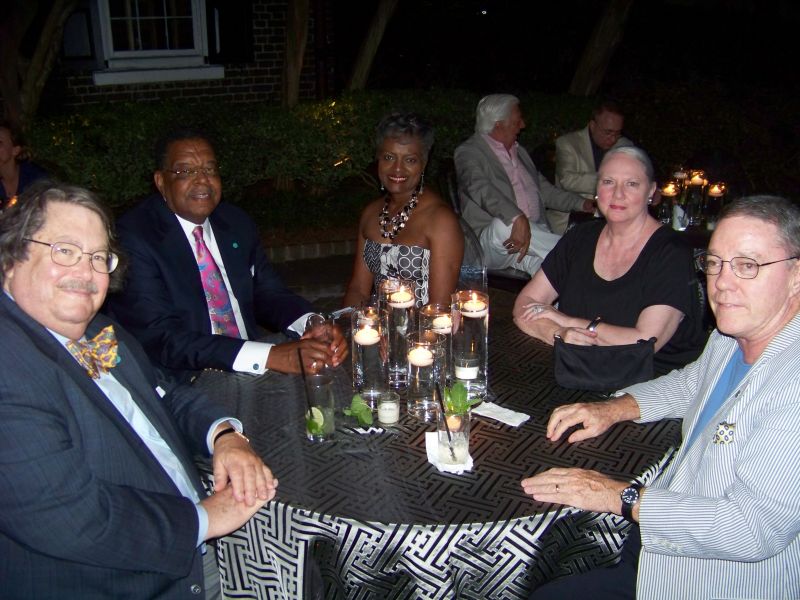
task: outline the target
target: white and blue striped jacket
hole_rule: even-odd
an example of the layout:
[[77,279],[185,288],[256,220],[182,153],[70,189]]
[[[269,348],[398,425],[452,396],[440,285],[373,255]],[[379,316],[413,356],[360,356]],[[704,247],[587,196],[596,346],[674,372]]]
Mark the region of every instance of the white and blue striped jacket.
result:
[[[800,314],[773,339],[732,394],[688,448],[684,446],[660,477],[644,492],[639,515],[643,550],[639,562],[637,597],[643,599],[800,599]],[[651,382],[627,388],[640,405],[642,422],[672,417],[683,418],[683,440],[689,439],[698,417],[722,371],[736,348],[736,341],[715,331],[698,361]]]

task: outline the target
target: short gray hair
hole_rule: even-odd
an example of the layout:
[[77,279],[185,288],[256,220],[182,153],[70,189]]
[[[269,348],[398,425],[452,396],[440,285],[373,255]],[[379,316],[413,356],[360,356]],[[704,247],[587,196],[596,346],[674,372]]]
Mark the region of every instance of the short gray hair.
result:
[[121,288],[125,272],[125,264],[113,231],[113,222],[110,212],[94,193],[84,188],[59,183],[49,180],[39,180],[22,193],[15,205],[5,210],[0,217],[0,286],[5,285],[5,274],[16,264],[27,260],[30,242],[24,241],[33,237],[45,224],[45,215],[47,207],[50,203],[60,202],[86,208],[99,216],[108,237],[108,249],[120,257],[119,265],[110,275],[109,290],[114,291]]
[[514,106],[519,104],[519,99],[515,96],[508,94],[492,94],[484,97],[480,100],[477,106],[476,112],[475,133],[488,134],[494,129],[495,125],[498,121],[504,121],[508,119]]
[[757,219],[776,226],[780,240],[788,252],[792,256],[800,255],[800,207],[786,198],[769,195],[752,195],[737,199],[724,207],[720,213],[719,220],[735,217],[747,217]]
[[423,159],[426,163],[435,140],[433,128],[419,114],[411,113],[393,112],[382,119],[376,128],[375,137],[375,143],[376,151],[379,151],[386,138],[401,138],[406,137],[417,138],[421,143],[423,155]]
[[645,151],[635,146],[625,146],[614,148],[606,152],[601,162],[600,167],[614,155],[621,154],[628,156],[638,161],[643,167],[647,180],[651,183],[655,181],[655,174],[653,165],[649,157]]

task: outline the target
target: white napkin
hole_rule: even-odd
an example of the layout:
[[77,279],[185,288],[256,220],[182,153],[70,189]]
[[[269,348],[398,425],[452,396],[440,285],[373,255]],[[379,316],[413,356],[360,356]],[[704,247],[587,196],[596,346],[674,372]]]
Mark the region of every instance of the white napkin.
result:
[[514,411],[489,402],[484,402],[479,405],[471,409],[471,413],[495,419],[511,426],[517,427],[530,419],[530,415],[523,413]]
[[438,432],[426,432],[425,436],[427,457],[429,462],[435,466],[439,471],[456,474],[461,474],[472,469],[473,465],[473,460],[470,454],[467,454],[466,462],[458,465],[440,463],[438,456]]

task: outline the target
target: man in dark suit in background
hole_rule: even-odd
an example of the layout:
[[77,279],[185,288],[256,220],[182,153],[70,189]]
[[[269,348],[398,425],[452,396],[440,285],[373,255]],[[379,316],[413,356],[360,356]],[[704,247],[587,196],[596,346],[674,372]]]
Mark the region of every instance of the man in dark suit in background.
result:
[[[45,182],[29,189],[18,204],[0,216],[0,275],[4,293],[0,294],[0,343],[8,352],[0,367],[0,593],[5,598],[206,598],[219,596],[219,576],[212,551],[207,551],[203,542],[240,528],[275,492],[277,482],[241,433],[241,423],[225,414],[198,391],[180,386],[167,393],[157,387],[155,374],[140,345],[107,317],[97,314],[109,288],[120,283],[110,219],[100,202],[87,190]],[[191,456],[212,454],[216,493],[206,498]]]
[[306,335],[303,339],[276,344],[251,341],[260,337],[259,326],[301,336],[314,307],[286,288],[267,261],[255,223],[240,209],[221,200],[221,183],[215,151],[209,137],[199,130],[179,129],[165,136],[156,146],[155,184],[160,193],[144,200],[121,218],[117,225],[120,241],[130,260],[129,275],[122,291],[109,297],[108,311],[139,339],[155,364],[176,372],[212,368],[260,374],[268,369],[288,373],[300,373],[299,349],[308,372],[315,373],[326,364],[339,365],[348,352],[338,327],[334,329],[332,343]]

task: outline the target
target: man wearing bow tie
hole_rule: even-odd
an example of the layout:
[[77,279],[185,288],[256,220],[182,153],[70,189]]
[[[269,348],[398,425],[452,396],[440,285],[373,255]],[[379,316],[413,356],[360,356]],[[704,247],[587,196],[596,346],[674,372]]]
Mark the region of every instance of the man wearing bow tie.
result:
[[[213,554],[203,543],[239,528],[276,493],[277,480],[251,449],[238,421],[229,418],[194,388],[178,387],[165,395],[157,386],[155,373],[138,343],[108,318],[97,314],[109,288],[119,284],[121,275],[110,220],[102,204],[87,190],[45,182],[28,190],[17,205],[0,216],[0,257],[3,292],[0,296],[0,342],[7,353],[0,366],[0,577],[3,598],[112,598],[116,597],[205,598],[219,596],[219,579]],[[191,455],[212,455],[216,492],[206,497]]]
[[591,598],[702,599],[800,598],[800,432],[800,206],[775,196],[754,196],[737,200],[724,208],[705,254],[698,263],[707,275],[708,297],[718,325],[699,360],[660,378],[627,388],[609,401],[567,405],[556,408],[547,425],[547,437],[555,443],[570,430],[568,442],[579,442],[602,434],[617,422],[628,420],[651,421],[666,418],[682,418],[682,446],[663,473],[647,484],[619,481],[592,470],[554,468],[521,481],[524,491],[540,501],[617,514],[636,525],[631,527],[619,565],[555,581],[534,592],[533,599],[582,597],[589,589]]
[[153,178],[159,194],[149,197],[122,217],[117,224],[120,241],[130,260],[129,276],[121,293],[109,296],[108,311],[140,340],[154,364],[171,372],[213,368],[261,375],[266,369],[289,373],[300,373],[299,350],[307,372],[315,373],[325,365],[339,365],[348,352],[339,328],[334,328],[332,343],[306,336],[299,340],[275,344],[253,341],[264,336],[259,327],[301,337],[314,307],[285,287],[267,261],[255,223],[242,210],[221,200],[222,190],[219,167],[211,140],[203,131],[182,128],[167,134],[156,146],[156,170]]

